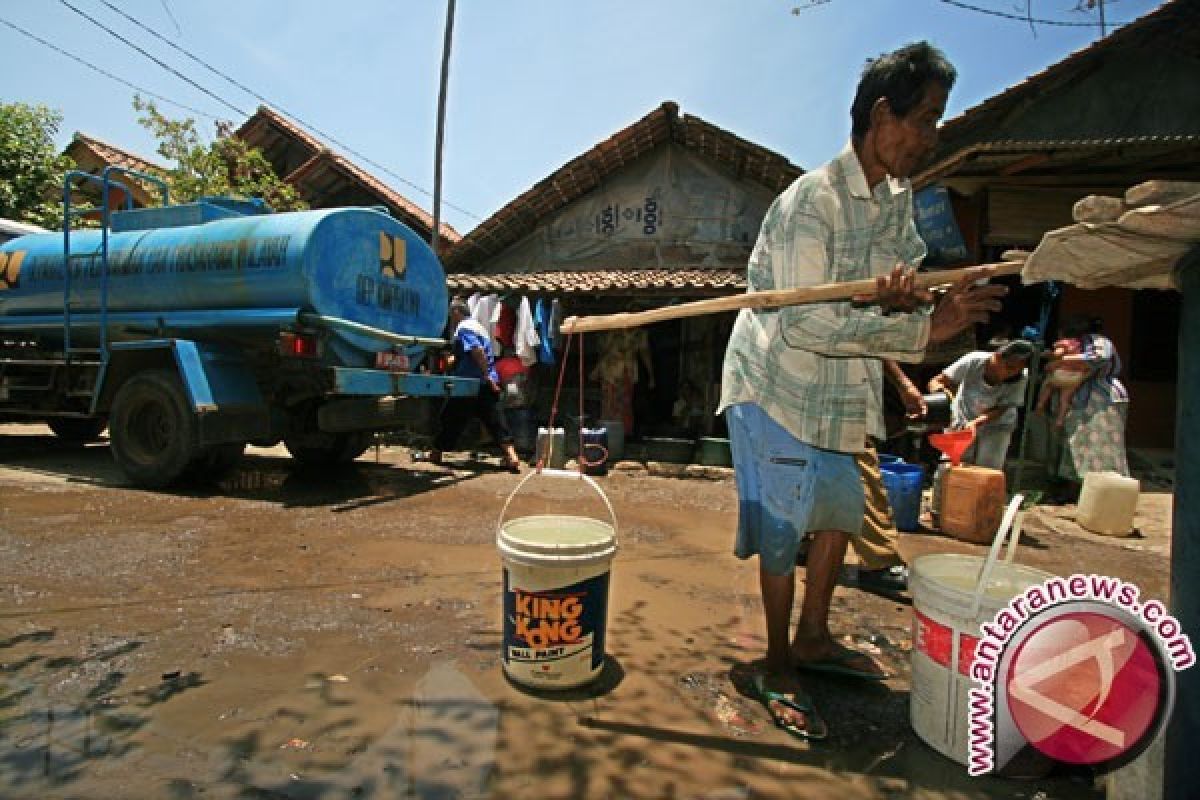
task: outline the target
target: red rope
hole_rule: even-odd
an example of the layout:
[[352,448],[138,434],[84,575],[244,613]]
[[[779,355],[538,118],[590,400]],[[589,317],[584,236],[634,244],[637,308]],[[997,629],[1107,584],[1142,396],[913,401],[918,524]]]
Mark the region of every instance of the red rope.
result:
[[581,338],[579,353],[579,405],[578,428],[578,448],[577,469],[582,474],[585,470],[586,458],[585,454],[583,429],[584,423],[585,397],[584,386],[584,376],[585,372],[584,365],[585,349]]
[[[561,390],[573,340],[576,335],[582,336],[582,334],[569,334],[562,358],[558,379],[553,399],[551,412],[548,424],[549,442],[552,447],[554,424],[556,419]],[[549,447],[543,449],[537,461],[536,469],[539,473],[543,468]],[[582,353],[582,341],[581,343],[581,355]],[[582,394],[582,382],[580,388]]]
[[583,431],[585,406],[585,349],[582,334],[569,334],[564,352],[556,385],[548,427],[549,446],[543,449],[536,464],[536,470],[540,472],[544,468],[547,455],[553,443],[553,434],[563,382],[572,344],[577,335],[579,339],[578,368],[579,378],[578,454],[577,463],[578,472],[584,473],[586,467],[602,465],[608,456],[607,449],[597,445],[596,449],[601,450],[598,460],[590,460],[586,457]]
[[599,444],[590,445],[590,449],[598,451],[599,455],[595,458],[589,459],[586,454],[589,447],[585,445],[583,431],[585,406],[584,383],[585,368],[584,363],[584,357],[585,349],[581,338],[579,358],[579,445],[578,470],[583,474],[588,467],[599,467],[607,461],[609,454],[607,448]]

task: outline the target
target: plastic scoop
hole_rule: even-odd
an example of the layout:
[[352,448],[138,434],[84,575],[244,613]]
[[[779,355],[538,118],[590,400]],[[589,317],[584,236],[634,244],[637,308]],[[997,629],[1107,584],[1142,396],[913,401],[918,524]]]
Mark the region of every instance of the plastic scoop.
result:
[[953,466],[959,466],[963,454],[970,446],[974,439],[974,430],[970,428],[965,428],[960,430],[932,433],[927,434],[931,444],[950,459]]

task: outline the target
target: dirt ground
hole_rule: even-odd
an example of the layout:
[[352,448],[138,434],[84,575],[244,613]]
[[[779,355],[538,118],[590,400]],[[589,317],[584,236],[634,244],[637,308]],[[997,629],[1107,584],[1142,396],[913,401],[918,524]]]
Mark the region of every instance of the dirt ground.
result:
[[[814,676],[806,682],[832,729],[829,742],[807,746],[774,727],[739,679],[765,647],[755,565],[730,555],[737,506],[732,480],[679,480],[618,472],[600,479],[619,516],[620,552],[613,567],[606,668],[599,681],[585,690],[554,694],[523,690],[502,677],[501,571],[494,542],[498,514],[517,480],[490,462],[452,462],[449,469],[411,464],[405,449],[374,450],[346,471],[304,472],[278,450],[251,450],[240,469],[219,485],[156,493],[127,487],[103,443],[70,449],[39,426],[0,428],[0,798],[694,798],[701,800],[768,798],[1096,798],[1104,795],[1089,774],[1060,772],[1029,781],[977,780],[918,740],[908,723],[911,607],[848,588],[836,590],[835,631],[878,656],[896,676],[882,686]],[[1170,494],[1144,493],[1135,539],[1113,539],[1084,533],[1070,520],[1071,508],[1038,508],[1028,516],[1020,561],[1054,572],[1097,571],[1137,582],[1148,596],[1166,595]],[[578,483],[538,476],[509,512],[602,514],[602,506]],[[902,535],[906,555],[983,549],[929,532]]]

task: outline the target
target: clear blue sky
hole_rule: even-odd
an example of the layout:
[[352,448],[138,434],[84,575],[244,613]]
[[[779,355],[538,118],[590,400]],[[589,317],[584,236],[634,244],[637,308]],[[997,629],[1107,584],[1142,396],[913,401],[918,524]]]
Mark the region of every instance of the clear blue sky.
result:
[[[475,215],[444,208],[444,218],[463,233],[558,167],[670,99],[690,113],[782,154],[803,167],[815,167],[836,153],[849,133],[848,107],[864,59],[916,39],[926,38],[943,49],[959,69],[960,79],[950,99],[950,117],[1096,40],[1099,27],[1034,26],[955,7],[940,0],[832,0],[807,8],[814,0],[611,0],[607,2],[556,0],[458,0],[451,69],[444,180],[445,200]],[[255,91],[425,190],[431,190],[438,76],[445,12],[444,0],[109,0],[128,14]],[[136,122],[131,91],[0,24],[0,100],[45,104],[63,112],[62,144],[78,129],[151,157],[155,142]],[[0,20],[10,21],[139,86],[239,124],[243,118],[89,23],[56,0],[0,0]],[[258,101],[134,26],[96,0],[68,0],[240,109],[253,113]],[[1074,11],[1080,0],[1030,0],[1035,18],[1096,23],[1097,13]],[[1109,29],[1158,7],[1160,0],[1106,0]],[[363,165],[428,210],[432,197],[367,164]],[[965,0],[968,4],[1023,15],[1025,0]],[[170,105],[159,104],[170,115],[195,116]]]

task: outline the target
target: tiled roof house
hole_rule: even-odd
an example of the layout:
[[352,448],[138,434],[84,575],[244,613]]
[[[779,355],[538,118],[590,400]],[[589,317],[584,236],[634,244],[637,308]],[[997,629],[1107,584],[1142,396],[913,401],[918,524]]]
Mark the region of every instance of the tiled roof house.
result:
[[[705,296],[745,291],[745,264],[767,205],[803,171],[784,157],[695,116],[681,115],[677,104],[668,102],[554,171],[472,230],[445,257],[450,288],[459,291],[513,291],[582,297],[588,295],[636,295]],[[603,215],[614,212],[626,218],[628,234]],[[655,211],[657,226],[644,225],[648,198]]]
[[[741,293],[746,289],[746,264],[766,210],[777,195],[804,171],[784,157],[695,116],[681,114],[676,103],[667,102],[558,168],[480,224],[449,251],[444,258],[450,290],[463,294],[478,292],[560,300],[569,314],[607,313],[680,300]],[[683,434],[674,403],[686,393],[700,404],[699,434],[719,432],[720,421],[714,415],[722,355],[734,314],[728,313],[657,324],[648,328],[657,387],[652,391],[638,383],[635,420],[642,433]],[[601,336],[588,336],[582,344],[589,365],[601,353]],[[595,383],[587,382],[585,390],[589,415],[600,409]],[[543,382],[539,406],[548,406],[553,383]],[[578,381],[568,381],[563,391],[578,393]]]
[[[107,166],[117,166],[154,175],[163,173],[167,170],[163,165],[87,134],[77,131],[63,152],[76,163],[76,168],[97,175]],[[154,187],[118,176],[117,180],[128,186],[133,196],[134,205],[140,207],[157,204],[160,199]],[[122,192],[115,188],[110,207],[119,208],[123,202]]]
[[[356,205],[381,205],[387,207],[392,215],[429,241],[433,225],[431,214],[347,158],[331,150],[297,124],[279,112],[266,106],[261,107],[239,127],[235,135],[262,151],[279,176],[295,187],[309,205],[316,208]],[[461,236],[451,225],[441,223],[441,238],[444,249],[458,242]]]

